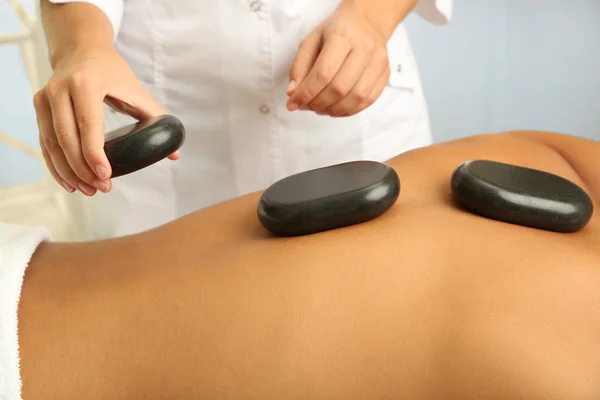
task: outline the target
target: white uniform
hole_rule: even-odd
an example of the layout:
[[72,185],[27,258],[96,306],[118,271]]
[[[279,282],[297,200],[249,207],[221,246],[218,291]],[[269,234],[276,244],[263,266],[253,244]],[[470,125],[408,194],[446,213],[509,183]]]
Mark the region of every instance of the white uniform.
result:
[[[147,89],[166,110],[181,119],[186,128],[187,136],[178,161],[165,160],[144,170],[114,180],[112,192],[85,199],[87,218],[93,238],[119,236],[149,229],[206,206],[261,189],[288,175],[310,169],[346,161],[364,159],[383,161],[408,150],[430,144],[431,140],[428,113],[415,60],[403,25],[399,26],[388,45],[391,70],[389,85],[373,105],[357,115],[345,118],[320,116],[308,111],[288,112],[285,107],[289,71],[300,42],[339,5],[339,0],[83,0],[95,4],[109,16],[116,33],[116,47]],[[414,11],[434,24],[447,24],[451,14],[451,0],[421,0]],[[131,122],[128,117],[108,112],[105,129],[110,130]],[[82,1],[78,0],[50,0],[57,2]]]

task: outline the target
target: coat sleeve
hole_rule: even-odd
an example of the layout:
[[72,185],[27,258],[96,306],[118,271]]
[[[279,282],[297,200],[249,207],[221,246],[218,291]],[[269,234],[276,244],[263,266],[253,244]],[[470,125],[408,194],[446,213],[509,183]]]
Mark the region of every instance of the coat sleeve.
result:
[[446,25],[451,21],[453,8],[453,0],[420,0],[415,7],[414,12],[426,20],[434,25]]
[[59,4],[77,2],[83,2],[88,3],[94,5],[104,12],[110,21],[112,25],[114,34],[112,39],[115,39],[119,31],[121,23],[123,17],[124,1],[126,0],[48,0],[52,3]]

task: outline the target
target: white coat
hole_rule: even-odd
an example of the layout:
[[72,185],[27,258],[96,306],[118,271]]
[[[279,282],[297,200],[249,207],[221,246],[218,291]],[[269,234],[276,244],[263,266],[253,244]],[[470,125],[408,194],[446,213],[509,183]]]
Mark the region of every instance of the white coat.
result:
[[[391,73],[388,85],[378,100],[363,112],[347,118],[319,116],[309,111],[288,112],[285,106],[289,71],[299,44],[314,28],[334,11],[341,0],[83,0],[96,5],[107,14],[116,32],[115,44],[118,50],[147,89],[167,111],[181,119],[186,128],[187,136],[178,161],[165,160],[138,172],[113,180],[112,192],[83,199],[86,212],[77,218],[89,228],[89,238],[115,237],[147,230],[203,207],[264,188],[283,177],[306,170],[352,160],[366,159],[383,161],[405,151],[431,143],[428,113],[414,56],[403,25],[399,26],[388,45]],[[450,20],[452,0],[420,0],[414,11],[434,24],[445,24]],[[129,118],[120,114],[107,112],[105,127],[107,131],[132,122]],[[50,0],[56,2],[82,1],[78,0]]]

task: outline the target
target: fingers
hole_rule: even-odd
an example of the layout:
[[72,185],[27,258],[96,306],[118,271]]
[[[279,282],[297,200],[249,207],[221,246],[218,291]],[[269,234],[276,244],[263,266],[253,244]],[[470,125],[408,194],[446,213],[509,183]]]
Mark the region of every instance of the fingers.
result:
[[[124,92],[122,87],[113,91],[104,98],[104,102],[112,108],[119,112],[130,116],[138,120],[142,120],[156,116],[167,114],[166,110],[160,106],[141,84],[137,83],[134,88],[128,87]],[[128,97],[129,101],[123,100]]]
[[380,77],[372,92],[368,100],[359,105],[354,113],[356,114],[362,111],[370,106],[379,98],[383,91],[386,87],[389,80],[390,73],[388,68]]
[[40,134],[40,143],[45,161],[50,172],[54,179],[69,192],[73,192],[75,188],[79,188],[82,192],[95,193],[95,189],[81,183],[86,186],[81,186],[79,180],[70,167],[67,161],[55,135],[50,105],[46,94],[46,90],[43,89],[34,96],[34,105],[36,112],[38,126]]
[[340,101],[330,107],[326,112],[329,115],[339,117],[354,115],[362,111],[374,103],[384,90],[388,82],[390,74],[389,65],[379,74],[365,72],[362,78],[348,94]]
[[341,100],[347,95],[360,79],[368,64],[369,60],[361,51],[352,50],[337,74],[331,82],[308,104],[308,108],[318,113],[322,113],[327,108]]
[[52,177],[70,193],[72,193],[76,190],[72,186],[63,180],[59,173],[55,169],[51,158],[43,143],[42,135],[40,134],[39,138],[42,154],[45,161],[47,167]]
[[[97,177],[91,177],[93,185],[100,189],[104,187],[106,191],[107,181],[112,173],[110,164],[104,152],[104,123],[103,94],[100,89],[95,87],[93,83],[88,82],[86,83],[74,83],[72,91],[72,101],[81,143],[80,147],[83,158],[92,172]],[[80,162],[79,152],[73,152],[77,158]],[[69,160],[69,153],[66,158]]]
[[339,35],[332,35],[326,41],[306,79],[297,87],[288,100],[288,110],[293,111],[302,107],[308,104],[327,87],[337,74],[351,51],[351,47],[350,43]]
[[[57,68],[48,84],[34,96],[42,152],[49,171],[55,180],[69,191],[77,189],[87,195],[94,195],[97,189],[106,193],[111,190],[112,185],[110,181],[111,167],[104,151],[104,102],[140,120],[166,113],[145,89],[118,54],[103,54],[102,58],[84,56],[67,65]],[[180,155],[176,152],[170,156],[175,159]],[[118,100],[112,101],[111,96]]]
[[178,160],[180,158],[180,154],[179,151],[176,151],[176,152],[168,156],[167,158],[171,160]]
[[[111,187],[110,182],[100,180],[96,173],[92,171],[83,153],[79,124],[86,135],[95,134],[95,146],[100,148],[101,153],[99,158],[103,157],[103,136],[102,117],[98,116],[97,106],[95,111],[93,101],[91,107],[89,96],[85,94],[85,86],[77,84],[73,85],[74,90],[70,90],[68,84],[51,82],[34,96],[34,103],[40,135],[40,139],[43,155],[51,175],[69,192],[76,189],[89,196],[94,195],[97,189],[107,192]],[[72,102],[70,92],[75,96],[80,116],[76,115]],[[89,151],[90,145],[86,143],[87,147],[86,152],[92,155],[89,159],[94,159],[93,152]],[[101,107],[101,101],[94,105]],[[94,144],[93,137],[90,143]]]
[[50,107],[45,94],[45,90],[42,89],[34,95],[33,100],[34,108],[36,112],[36,120],[38,127],[40,147],[47,167],[50,173],[59,185],[65,186],[65,189],[71,192],[67,187],[72,188],[67,182],[67,186],[60,175],[55,168],[49,152],[46,148],[56,146],[51,138],[53,135],[53,131]]
[[321,49],[321,35],[317,32],[312,32],[300,45],[296,57],[292,64],[290,71],[290,82],[286,94],[291,95],[294,90],[301,84],[313,66],[318,56]]
[[[367,107],[375,101],[380,93],[374,98],[371,96],[374,92],[375,87],[380,83],[380,79],[385,79],[382,90],[389,76],[389,61],[386,49],[382,48],[376,50],[372,43],[363,47],[359,57],[362,59],[368,60],[368,64],[359,78],[355,80],[351,90],[348,90],[343,97],[337,99],[338,101],[333,104],[328,104],[328,110],[319,110],[321,114],[326,114],[336,117],[353,115],[359,112],[359,108],[363,109]],[[381,77],[382,74],[386,74],[386,77]]]
[[[54,132],[58,147],[52,150],[48,149],[53,160],[62,158],[56,153],[61,152],[72,172],[72,173],[66,172],[61,160],[54,164],[56,169],[67,182],[75,187],[79,188],[84,194],[89,195],[95,194],[95,190],[90,190],[99,179],[91,169],[84,158],[81,145],[82,145],[72,101],[68,90],[62,90],[54,91],[48,86],[46,90],[52,113],[52,117]],[[96,188],[106,192],[109,187],[105,184]],[[73,172],[76,178],[73,180]]]

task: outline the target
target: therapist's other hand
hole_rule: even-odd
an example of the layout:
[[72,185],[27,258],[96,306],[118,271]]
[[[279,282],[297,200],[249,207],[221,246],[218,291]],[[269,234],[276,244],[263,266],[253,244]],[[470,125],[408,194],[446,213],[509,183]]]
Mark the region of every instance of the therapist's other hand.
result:
[[290,72],[290,85],[288,89],[289,98],[287,104],[288,110],[309,109],[321,115],[328,115],[338,117],[354,115],[368,107],[380,96],[386,85],[390,75],[387,42],[391,34],[364,7],[353,2],[343,2],[330,17],[322,23],[301,42]]
[[[103,101],[111,97],[121,104],[121,111],[126,112],[135,118],[141,119],[166,113],[142,86],[127,64],[113,48],[105,49],[80,49],[71,52],[66,56],[55,61],[53,74],[46,86],[34,95],[34,103],[40,136],[40,144],[46,164],[53,178],[69,192],[79,191],[88,196],[94,195],[98,191],[109,192],[113,186],[110,180],[111,168],[104,151],[104,114]],[[178,154],[174,154],[169,158],[177,158]]]

